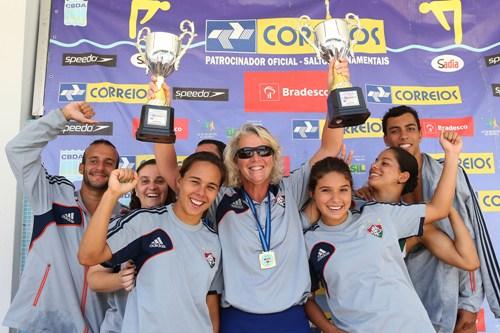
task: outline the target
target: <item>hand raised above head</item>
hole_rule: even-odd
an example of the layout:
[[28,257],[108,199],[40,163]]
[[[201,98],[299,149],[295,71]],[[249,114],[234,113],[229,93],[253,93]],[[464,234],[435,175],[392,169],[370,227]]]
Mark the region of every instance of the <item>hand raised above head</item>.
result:
[[92,119],[95,114],[94,110],[88,103],[84,102],[74,102],[66,104],[61,110],[64,116],[68,121],[73,120],[78,122],[92,124],[97,122],[96,120]]
[[457,133],[459,132],[449,131],[443,131],[440,133],[440,137],[439,141],[445,153],[451,153],[460,154],[463,144],[462,137]]
[[166,105],[171,105],[171,99],[170,88],[166,82],[164,80],[161,84],[161,90],[158,85],[159,81],[157,77],[153,75],[149,84],[149,90],[148,88],[147,98],[150,100],[156,98],[157,98],[158,93],[162,91],[165,96],[165,99]]

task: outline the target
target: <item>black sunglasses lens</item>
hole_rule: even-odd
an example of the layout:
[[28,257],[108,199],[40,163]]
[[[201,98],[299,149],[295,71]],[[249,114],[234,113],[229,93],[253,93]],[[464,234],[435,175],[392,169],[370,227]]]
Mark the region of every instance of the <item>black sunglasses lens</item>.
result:
[[273,150],[271,147],[265,146],[260,146],[256,148],[256,152],[257,152],[259,156],[264,157],[265,157],[269,156],[273,154]]
[[274,152],[272,148],[268,146],[259,146],[257,147],[247,147],[239,149],[236,154],[239,159],[247,159],[251,158],[254,154],[255,151],[260,157],[264,157],[271,156]]

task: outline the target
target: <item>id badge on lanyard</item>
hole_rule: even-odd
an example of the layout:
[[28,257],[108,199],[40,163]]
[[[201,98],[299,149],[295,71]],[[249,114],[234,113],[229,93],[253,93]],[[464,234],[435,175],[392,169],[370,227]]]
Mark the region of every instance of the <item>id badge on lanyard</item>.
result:
[[257,224],[258,233],[259,237],[263,250],[259,255],[259,263],[262,270],[273,268],[277,265],[276,259],[275,252],[270,249],[271,227],[271,205],[270,194],[268,190],[267,197],[267,206],[266,215],[265,232],[261,227],[253,201],[246,192],[244,192],[245,200],[247,203],[253,214]]

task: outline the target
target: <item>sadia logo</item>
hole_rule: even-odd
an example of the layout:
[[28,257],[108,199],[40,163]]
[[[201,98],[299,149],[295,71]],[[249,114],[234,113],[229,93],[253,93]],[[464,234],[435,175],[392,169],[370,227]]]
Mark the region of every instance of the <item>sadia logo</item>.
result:
[[387,103],[394,104],[417,105],[436,105],[457,104],[461,104],[462,102],[459,86],[394,86],[376,85],[366,84],[367,101],[371,103]]
[[293,139],[303,140],[310,139],[319,139],[320,137],[319,124],[319,120],[292,120],[293,135]]
[[[459,161],[460,166],[469,174],[495,174],[495,168],[494,157],[493,153],[489,152],[487,153],[461,153]],[[437,154],[430,154],[433,158],[438,159],[444,158],[444,153],[439,153]]]
[[500,190],[494,190],[492,191],[479,191],[479,202],[481,209],[485,212],[500,212]]
[[435,70],[443,72],[454,72],[458,71],[463,68],[464,64],[464,62],[460,57],[453,55],[441,55],[436,57],[431,61],[431,65]]
[[113,135],[113,122],[102,122],[94,124],[83,124],[75,122],[68,122],[60,133],[60,135],[97,135],[101,136],[108,135]]
[[212,101],[228,101],[229,97],[229,90],[220,88],[191,88],[173,87],[173,99],[189,100]]
[[256,20],[233,20],[229,21],[213,20],[206,20],[206,52],[236,52],[255,53],[256,47],[256,37],[255,39],[256,24]]
[[130,59],[131,64],[139,68],[146,69],[147,66],[146,66],[145,62],[140,53],[136,53],[132,55]]
[[423,137],[439,137],[439,133],[443,131],[454,131],[458,132],[462,136],[474,136],[474,121],[472,117],[466,117],[464,118],[454,118],[434,119],[436,118],[422,119],[420,120],[422,132]]
[[[270,54],[311,54],[315,52],[304,38],[297,30],[299,23],[299,18],[268,18],[253,20],[206,20],[206,52],[224,52]],[[356,28],[351,31],[351,38],[358,40],[353,51],[361,53],[386,53],[386,46],[383,20],[361,19],[361,24],[363,28],[359,30]],[[305,36],[314,42],[314,37],[309,30],[304,30]],[[320,19],[314,19],[309,23],[313,27],[324,20]]]
[[109,67],[115,67],[116,65],[117,55],[103,55],[92,53],[81,53],[79,54],[63,54],[63,58],[62,65],[65,66],[84,66],[97,65]]

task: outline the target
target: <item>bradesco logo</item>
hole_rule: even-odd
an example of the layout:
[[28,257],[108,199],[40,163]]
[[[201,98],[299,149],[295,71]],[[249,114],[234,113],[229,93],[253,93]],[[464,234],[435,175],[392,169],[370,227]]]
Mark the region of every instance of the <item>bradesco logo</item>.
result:
[[[241,20],[206,20],[206,52],[280,54],[311,54],[315,52],[298,31],[299,18],[269,18],[265,19]],[[351,31],[351,38],[356,39],[357,43],[354,47],[354,52],[367,53],[386,53],[386,46],[383,20],[361,19],[361,31],[356,28]],[[324,20],[314,19],[309,23],[313,27]],[[303,30],[307,37],[313,42],[314,38],[309,31]]]
[[324,88],[324,83],[327,81],[326,72],[322,71],[294,71],[292,72],[245,72],[244,75],[245,112],[319,112],[324,113],[325,109],[326,98],[328,95],[328,90]]
[[436,105],[457,104],[461,104],[462,102],[459,86],[393,86],[368,84],[365,86],[366,90],[367,101],[370,103],[406,104],[407,105]]
[[97,65],[109,67],[115,67],[116,65],[117,55],[102,55],[94,53],[65,54],[67,53],[63,54],[62,63],[63,66],[84,66]]
[[460,57],[453,55],[441,55],[436,57],[431,61],[431,65],[435,70],[443,72],[454,72],[458,71],[464,67],[464,62]]
[[113,135],[113,122],[101,122],[93,124],[83,124],[75,122],[68,122],[63,129],[59,134],[62,135],[94,135],[105,136]]
[[[189,120],[186,118],[175,118],[174,121],[174,131],[176,135],[176,139],[181,140],[190,138],[189,137]],[[136,132],[140,124],[140,119],[138,118],[133,118],[132,123],[132,135],[135,139],[136,133]]]
[[485,212],[500,212],[500,190],[492,190],[490,191],[479,191],[479,202],[481,209]]
[[229,90],[221,88],[193,88],[173,87],[173,99],[188,100],[211,101],[228,101],[229,97]]
[[454,131],[458,132],[462,136],[474,136],[474,122],[473,117],[465,117],[463,118],[450,118],[436,119],[432,118],[424,119],[420,119],[421,128],[423,137],[439,137],[439,133],[442,131]]
[[[459,165],[469,174],[495,174],[495,168],[494,155],[490,151],[485,153],[460,153]],[[444,158],[444,153],[438,153],[436,154],[430,154],[433,158],[438,159]]]

